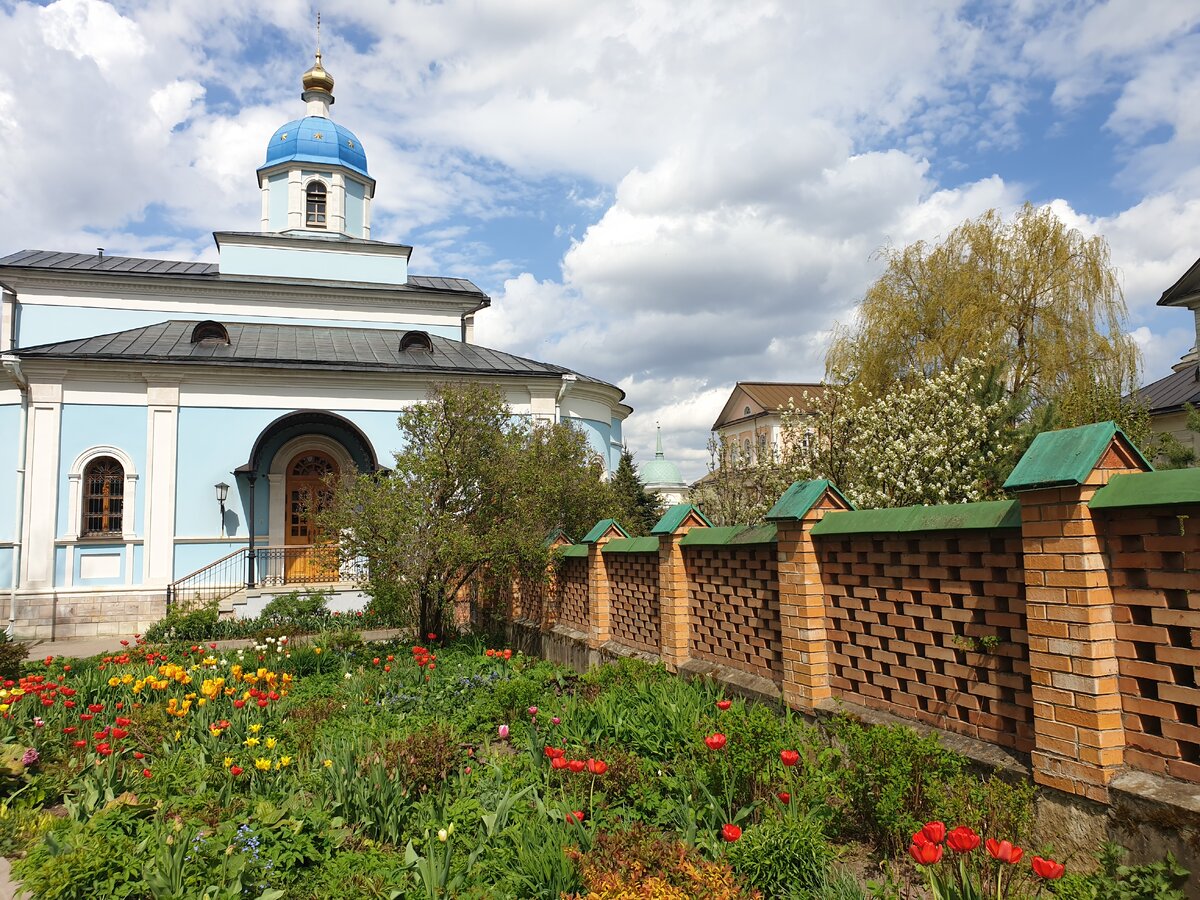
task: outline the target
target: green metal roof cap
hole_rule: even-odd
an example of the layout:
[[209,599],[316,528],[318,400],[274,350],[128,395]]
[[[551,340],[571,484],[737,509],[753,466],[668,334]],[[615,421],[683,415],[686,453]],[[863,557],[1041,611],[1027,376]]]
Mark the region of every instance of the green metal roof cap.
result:
[[755,526],[747,526],[737,525],[690,530],[680,541],[680,546],[711,546],[772,543],[777,540],[777,527],[773,523]]
[[610,528],[614,528],[620,533],[622,537],[629,537],[629,534],[613,519],[609,518],[600,521],[581,539],[580,543],[585,544],[590,544],[594,543],[602,537]]
[[1113,440],[1118,437],[1123,443],[1149,471],[1154,468],[1114,422],[1109,421],[1050,432],[1044,432],[1037,435],[1004,484],[1006,490],[1019,491],[1060,486],[1083,484]]
[[588,555],[588,545],[580,543],[562,547],[558,551],[558,555],[563,558],[586,558]]
[[828,512],[811,530],[813,536],[826,535],[946,531],[952,530],[1018,528],[1021,524],[1020,502],[1016,500],[1003,500],[971,503]]
[[555,528],[543,539],[542,546],[547,548],[554,543],[560,537],[568,544],[574,543],[562,528]]
[[766,521],[794,521],[800,519],[811,510],[826,490],[831,491],[845,502],[851,510],[853,506],[829,480],[821,479],[794,483],[789,487],[766,515]]
[[654,536],[642,537],[614,539],[606,543],[602,549],[602,553],[608,554],[613,553],[657,553],[659,549],[659,538]]
[[695,513],[706,525],[711,527],[711,521],[695,506],[685,503],[680,503],[669,508],[651,530],[651,535],[672,534],[684,522],[690,513]]
[[1095,493],[1089,503],[1091,509],[1190,504],[1200,504],[1200,469],[1189,468],[1139,473],[1114,475],[1107,484]]

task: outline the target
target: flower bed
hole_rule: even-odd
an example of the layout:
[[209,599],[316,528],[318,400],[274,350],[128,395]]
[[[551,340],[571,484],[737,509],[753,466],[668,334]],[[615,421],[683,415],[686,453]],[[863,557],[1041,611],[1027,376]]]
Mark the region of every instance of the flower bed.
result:
[[1082,877],[1063,874],[1049,846],[1020,851],[1032,824],[1031,787],[971,774],[964,760],[906,729],[869,727],[846,719],[822,729],[766,706],[725,697],[719,684],[679,680],[660,669],[630,662],[603,667],[583,677],[557,666],[476,642],[442,646],[365,645],[340,632],[222,652],[207,643],[171,650],[144,644],[91,660],[44,659],[0,691],[0,734],[4,749],[0,851],[19,857],[13,871],[36,897],[487,898],[864,897],[868,889],[898,895],[926,877],[937,896],[1029,896],[1052,884],[1060,893],[1088,886]]

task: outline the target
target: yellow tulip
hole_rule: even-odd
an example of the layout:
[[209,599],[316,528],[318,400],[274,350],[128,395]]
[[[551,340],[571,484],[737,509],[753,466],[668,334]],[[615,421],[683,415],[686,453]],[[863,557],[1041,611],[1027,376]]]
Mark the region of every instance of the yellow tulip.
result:
[[259,758],[255,760],[255,767],[261,771],[268,771],[271,767],[271,760],[263,758]]
[[278,743],[276,739],[272,737],[268,737],[265,742],[266,749],[274,749]]

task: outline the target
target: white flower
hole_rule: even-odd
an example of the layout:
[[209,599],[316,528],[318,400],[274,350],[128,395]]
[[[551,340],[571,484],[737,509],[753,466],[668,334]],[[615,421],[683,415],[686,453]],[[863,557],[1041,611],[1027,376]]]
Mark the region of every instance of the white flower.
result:
[[350,672],[346,672],[344,676],[345,680],[349,680],[352,678],[352,674]]
[[448,838],[448,830],[443,828],[438,831],[437,837],[440,842],[446,842]]

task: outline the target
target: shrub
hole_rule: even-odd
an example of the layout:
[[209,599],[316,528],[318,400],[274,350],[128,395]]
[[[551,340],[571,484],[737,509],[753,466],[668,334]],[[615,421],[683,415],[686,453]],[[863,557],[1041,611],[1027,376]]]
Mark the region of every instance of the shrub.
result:
[[837,789],[844,808],[842,820],[846,833],[867,839],[887,852],[895,854],[907,847],[910,836],[935,815],[937,798],[944,792],[945,785],[966,769],[966,759],[941,747],[936,737],[920,735],[910,728],[902,726],[873,726],[845,717],[839,717],[830,724],[830,732],[841,751],[843,764]]
[[810,815],[790,820],[769,820],[747,829],[739,840],[728,847],[727,856],[733,867],[752,886],[761,891],[766,900],[790,897],[793,891],[808,892],[824,884],[834,852],[818,820]]
[[1067,900],[1184,900],[1186,895],[1182,889],[1187,884],[1189,872],[1180,866],[1170,853],[1163,861],[1137,866],[1122,865],[1126,851],[1124,847],[1106,842],[1099,855],[1100,867],[1098,871],[1087,874],[1067,874],[1055,886],[1055,896]]
[[324,615],[327,611],[328,594],[322,591],[305,590],[305,592],[295,591],[275,596],[264,608],[261,615],[262,619],[282,620],[282,624],[297,620]]
[[219,618],[219,602],[214,600],[195,607],[181,606],[178,602],[170,608],[164,618],[150,626],[145,633],[146,641],[159,642],[171,640],[188,640],[195,641],[208,640],[216,636],[216,631]]
[[5,632],[0,632],[0,680],[19,680],[21,664],[28,656],[28,645],[14,640]]
[[711,900],[748,900],[759,895],[742,887],[730,866],[705,860],[693,849],[651,829],[636,825],[628,830],[598,834],[589,851],[568,850],[568,855],[577,861],[587,892],[573,895],[573,900],[640,900],[649,896],[661,900],[690,900],[699,896]]
[[995,772],[985,779],[973,772],[964,772],[949,780],[939,791],[935,801],[936,811],[930,818],[966,825],[982,834],[1003,835],[1015,842],[1027,839],[1034,817],[1034,804],[1035,786],[1027,779],[1008,779]]

